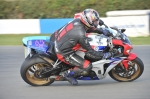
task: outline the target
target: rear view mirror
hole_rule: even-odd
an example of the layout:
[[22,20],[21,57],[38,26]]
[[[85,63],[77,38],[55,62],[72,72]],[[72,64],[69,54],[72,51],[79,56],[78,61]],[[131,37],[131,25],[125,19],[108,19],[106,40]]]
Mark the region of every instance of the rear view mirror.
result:
[[126,30],[127,29],[121,29],[121,31],[123,34]]
[[99,24],[100,26],[104,25],[104,23],[100,18]]

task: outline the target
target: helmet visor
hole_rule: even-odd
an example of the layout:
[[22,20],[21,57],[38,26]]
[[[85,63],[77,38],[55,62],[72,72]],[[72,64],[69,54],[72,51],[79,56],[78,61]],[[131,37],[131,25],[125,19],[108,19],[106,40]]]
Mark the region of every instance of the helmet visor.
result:
[[98,19],[94,20],[93,19],[93,24],[95,28],[99,25],[99,19],[97,20]]
[[99,14],[95,11],[93,11],[93,14],[94,18],[93,23],[94,27],[97,27],[99,24]]

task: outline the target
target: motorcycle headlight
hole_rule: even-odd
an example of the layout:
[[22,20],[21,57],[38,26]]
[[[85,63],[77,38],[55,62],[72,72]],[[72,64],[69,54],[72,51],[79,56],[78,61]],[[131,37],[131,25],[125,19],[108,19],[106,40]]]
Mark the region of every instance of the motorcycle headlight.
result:
[[132,49],[126,51],[129,55],[131,51],[131,50]]

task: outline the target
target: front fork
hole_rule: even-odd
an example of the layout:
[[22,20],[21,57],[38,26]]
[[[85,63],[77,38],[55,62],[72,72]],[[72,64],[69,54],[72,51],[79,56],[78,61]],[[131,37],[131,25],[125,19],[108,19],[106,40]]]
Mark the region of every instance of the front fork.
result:
[[137,57],[136,54],[132,53],[130,53],[128,57],[126,59],[122,60],[121,64],[123,64],[124,68],[127,70],[129,66],[128,65],[129,61],[133,60]]

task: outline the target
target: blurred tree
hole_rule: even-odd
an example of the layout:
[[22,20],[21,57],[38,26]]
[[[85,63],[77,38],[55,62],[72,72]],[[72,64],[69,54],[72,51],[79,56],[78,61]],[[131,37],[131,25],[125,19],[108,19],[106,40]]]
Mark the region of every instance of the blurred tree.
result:
[[37,18],[69,18],[74,16],[74,14],[82,11],[87,8],[92,8],[98,11],[99,12],[101,17],[105,17],[106,15],[104,14],[108,11],[119,10],[129,10],[150,9],[150,0],[125,0],[127,1],[119,0],[79,0],[0,0],[0,18],[2,19],[6,19],[27,18],[32,18],[30,19]]

